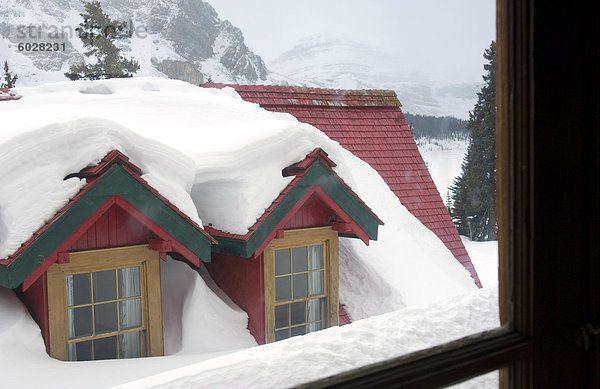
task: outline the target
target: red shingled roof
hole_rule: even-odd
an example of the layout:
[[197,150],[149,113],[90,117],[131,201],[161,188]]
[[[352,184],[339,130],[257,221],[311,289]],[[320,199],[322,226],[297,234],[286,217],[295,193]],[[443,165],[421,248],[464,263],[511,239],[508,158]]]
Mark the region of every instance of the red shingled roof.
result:
[[0,101],[18,100],[20,97],[13,92],[9,91],[11,90],[7,88],[0,88]]
[[480,281],[466,250],[450,217],[422,158],[401,109],[401,105],[393,91],[371,90],[339,90],[283,86],[205,84],[202,86],[221,88],[227,86],[234,88],[244,100],[256,103],[269,111],[290,113],[301,121],[315,126],[344,147],[376,169],[405,207],[427,227],[437,235],[460,263],[470,272],[476,284],[481,287]]
[[343,326],[344,325],[349,324],[352,322],[350,318],[345,309],[345,305],[340,303],[339,306],[339,326]]

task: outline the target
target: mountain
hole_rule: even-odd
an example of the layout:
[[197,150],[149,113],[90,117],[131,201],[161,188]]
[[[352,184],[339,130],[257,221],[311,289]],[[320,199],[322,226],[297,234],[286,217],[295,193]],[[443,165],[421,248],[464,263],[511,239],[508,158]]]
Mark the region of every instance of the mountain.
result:
[[415,114],[438,116],[453,116],[465,119],[477,100],[477,93],[481,86],[481,82],[454,82],[450,80],[436,80],[430,75],[421,72],[410,70],[410,58],[395,58],[382,50],[358,43],[346,37],[329,34],[321,34],[311,36],[299,42],[295,46],[267,64],[271,72],[270,78],[277,82],[287,82],[291,84],[330,88],[342,88],[361,89],[365,88],[388,89],[396,91],[405,111]]
[[[241,30],[226,20],[221,20],[216,12],[208,3],[198,0],[102,0],[103,11],[119,21],[128,21],[133,36],[125,46],[125,55],[139,62],[140,68],[136,76],[157,76],[166,75],[172,78],[185,78],[197,83],[209,75],[213,81],[244,83],[266,82],[267,70],[262,59],[246,46]],[[83,5],[80,0],[3,0],[0,4],[0,60],[7,59],[13,71],[19,75],[19,85],[33,85],[45,82],[65,80],[63,73],[67,71],[70,65],[83,60],[84,47],[74,31],[82,19]],[[41,43],[51,43],[55,51],[32,51]]]
[[[476,101],[476,93],[482,84],[478,82],[454,82],[450,80],[434,80],[431,75],[410,69],[410,58],[395,58],[382,50],[352,41],[346,37],[329,34],[314,35],[303,40],[268,64],[268,70],[263,60],[246,46],[242,31],[226,20],[222,20],[209,3],[199,0],[102,0],[102,8],[111,18],[127,22],[132,34],[128,42],[122,45],[124,55],[139,62],[140,69],[135,76],[165,76],[200,84],[204,79],[219,82],[249,84],[289,84],[333,88],[362,89],[395,89],[406,113],[467,118]],[[72,64],[83,61],[85,49],[75,30],[82,20],[83,4],[81,0],[0,0],[0,61],[8,60],[11,70],[19,76],[18,85],[23,86],[66,80],[64,74]],[[52,51],[33,51],[34,47],[40,43],[51,44]]]

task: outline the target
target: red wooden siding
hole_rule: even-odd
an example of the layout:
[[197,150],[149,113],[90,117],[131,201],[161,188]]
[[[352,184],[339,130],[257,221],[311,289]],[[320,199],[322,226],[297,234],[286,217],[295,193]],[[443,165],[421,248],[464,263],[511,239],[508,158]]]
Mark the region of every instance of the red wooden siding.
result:
[[41,276],[24,292],[20,288],[16,290],[19,296],[25,303],[34,320],[39,324],[45,344],[47,352],[49,353],[50,342],[49,335],[49,324],[47,290],[46,272]]
[[330,225],[336,216],[334,212],[315,194],[313,194],[292,217],[285,225],[283,229],[291,229],[308,228],[326,226]]
[[155,239],[154,235],[141,223],[115,204],[113,205],[70,247],[69,251],[77,251],[143,244],[147,243],[151,239]]
[[239,306],[249,315],[248,328],[251,333],[259,344],[265,344],[264,292],[263,275],[263,254],[256,258],[251,258],[247,259],[228,255],[213,253],[211,258],[211,262],[205,264],[210,274],[219,287]]

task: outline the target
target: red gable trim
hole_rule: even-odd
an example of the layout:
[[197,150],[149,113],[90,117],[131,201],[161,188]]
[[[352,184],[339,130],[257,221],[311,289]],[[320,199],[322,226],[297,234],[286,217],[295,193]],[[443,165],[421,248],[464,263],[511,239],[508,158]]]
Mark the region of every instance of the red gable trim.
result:
[[28,289],[49,267],[60,259],[60,253],[65,252],[112,206],[116,204],[136,219],[151,231],[163,240],[169,242],[172,250],[179,253],[195,267],[199,266],[199,257],[185,247],[158,225],[148,218],[141,212],[120,196],[115,195],[111,197],[106,201],[83,223],[49,256],[28,276],[22,284],[22,290],[24,291]]
[[[212,237],[199,225],[162,195],[154,188],[147,183],[147,181],[140,177],[141,169],[129,161],[129,158],[119,151],[117,150],[113,150],[106,156],[96,168],[101,176],[108,171],[111,166],[116,163],[121,164],[125,170],[129,172],[132,177],[145,187],[152,193],[191,225],[208,238],[212,243],[216,244],[218,242]],[[82,174],[89,174],[87,168],[82,170]],[[98,176],[91,176],[92,180]],[[88,177],[88,183],[90,180]]]
[[330,168],[335,167],[336,165],[321,148],[317,148],[307,155],[303,160],[283,169],[282,174],[285,177],[291,176],[295,176],[301,172],[306,171],[315,161],[319,160],[326,166]]
[[310,197],[315,194],[341,218],[348,225],[348,230],[343,232],[351,232],[363,241],[367,245],[369,245],[369,237],[367,233],[344,211],[337,204],[321,187],[315,185],[310,188],[294,206],[290,211],[279,223],[253,254],[255,257],[260,255],[272,240],[277,237],[277,235],[285,225]]
[[89,178],[101,175],[107,170],[114,164],[118,164],[128,168],[132,172],[139,176],[142,174],[141,169],[133,163],[129,161],[129,158],[118,150],[112,150],[95,166],[85,168],[80,171],[76,176],[83,178]]

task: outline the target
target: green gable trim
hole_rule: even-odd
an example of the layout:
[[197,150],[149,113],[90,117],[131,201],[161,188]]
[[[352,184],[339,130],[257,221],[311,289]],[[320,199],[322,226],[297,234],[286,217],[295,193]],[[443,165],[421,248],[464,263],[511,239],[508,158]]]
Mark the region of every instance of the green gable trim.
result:
[[284,198],[247,241],[230,238],[215,236],[219,244],[212,247],[213,252],[238,256],[246,258],[252,256],[259,247],[308,190],[314,185],[318,185],[365,231],[371,240],[377,240],[379,222],[364,205],[360,203],[335,175],[318,160]]
[[12,263],[7,267],[0,267],[0,285],[10,288],[16,288],[50,255],[72,234],[104,203],[113,195],[119,195],[199,257],[206,262],[210,261],[211,243],[210,239],[197,229],[143,185],[134,178],[119,165],[115,164],[78,200],[70,207]]

